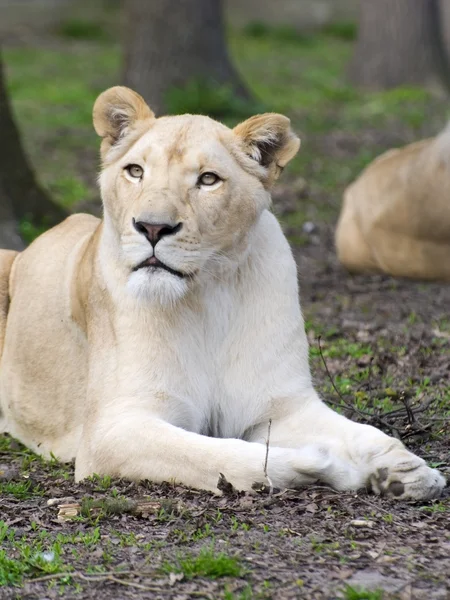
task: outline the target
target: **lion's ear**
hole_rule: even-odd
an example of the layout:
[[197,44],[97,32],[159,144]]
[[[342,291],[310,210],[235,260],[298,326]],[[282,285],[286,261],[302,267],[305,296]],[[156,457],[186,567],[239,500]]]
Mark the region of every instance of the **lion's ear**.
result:
[[291,128],[289,119],[283,115],[272,113],[267,113],[254,116],[235,127],[233,131],[242,140],[244,151],[261,165],[272,170],[276,177],[279,172],[296,154],[300,146],[300,140]]
[[131,130],[142,124],[149,123],[155,119],[155,115],[140,95],[126,87],[121,86],[117,86],[109,89],[102,93],[97,99],[94,105],[93,112],[93,122],[96,133],[103,138],[102,147],[102,154],[104,154],[108,149],[122,138]]

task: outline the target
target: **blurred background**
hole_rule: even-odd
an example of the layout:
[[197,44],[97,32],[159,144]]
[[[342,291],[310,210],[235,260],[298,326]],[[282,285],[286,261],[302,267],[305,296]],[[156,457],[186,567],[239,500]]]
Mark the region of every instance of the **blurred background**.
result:
[[123,83],[141,92],[157,114],[190,112],[207,114],[232,125],[259,111],[272,111],[287,114],[303,141],[299,155],[288,167],[273,193],[275,209],[291,242],[298,263],[303,305],[317,373],[324,375],[321,390],[328,399],[335,395],[315,345],[320,334],[328,367],[341,394],[371,412],[391,410],[400,397],[432,403],[432,413],[448,414],[450,403],[449,368],[450,294],[448,285],[413,283],[384,276],[352,277],[338,264],[334,246],[334,231],[345,187],[381,152],[438,133],[447,122],[450,81],[450,1],[444,0],[237,0],[75,0],[0,0],[1,56],[4,76],[0,78],[0,246],[21,247],[72,210],[102,214],[97,185],[99,141],[92,128],[91,113],[95,96],[108,87]]
[[[13,118],[40,191],[35,190],[30,172],[26,178],[17,143],[9,133],[3,179],[4,202],[13,201],[10,222],[17,221],[19,232],[25,243],[64,215],[50,201],[67,210],[85,210],[99,214],[100,206],[96,182],[99,143],[91,125],[92,105],[97,95],[109,86],[124,83],[142,93],[157,114],[190,112],[207,114],[231,125],[261,110],[287,113],[302,139],[302,150],[275,192],[275,207],[293,244],[320,246],[318,235],[336,222],[344,187],[381,151],[437,132],[446,121],[450,73],[445,62],[450,30],[450,2],[433,0],[285,0],[171,0],[0,0],[0,32],[5,76],[1,93],[9,96]],[[2,133],[6,136],[12,125],[2,121]],[[18,172],[17,181],[10,181],[13,172]]]
[[[1,119],[3,165],[0,169],[0,196],[3,206],[3,246],[12,245],[11,224],[15,222],[24,243],[69,211],[85,210],[99,214],[100,206],[96,181],[99,143],[91,124],[92,105],[97,95],[109,86],[124,83],[142,93],[157,114],[192,112],[207,114],[232,125],[259,111],[274,111],[288,114],[302,139],[302,149],[274,192],[275,207],[294,246],[317,248],[320,256],[333,240],[330,233],[336,221],[344,187],[381,151],[436,133],[446,123],[450,74],[445,48],[450,47],[450,2],[442,0],[321,0],[147,0],[0,0],[0,30],[3,66]],[[24,164],[13,127],[20,132],[20,142],[29,160]],[[9,98],[14,123],[6,119],[5,93]]]

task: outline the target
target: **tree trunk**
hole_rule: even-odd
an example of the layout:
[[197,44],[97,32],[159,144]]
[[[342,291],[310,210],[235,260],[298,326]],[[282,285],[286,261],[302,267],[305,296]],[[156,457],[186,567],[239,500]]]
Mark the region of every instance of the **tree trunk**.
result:
[[18,130],[14,121],[7,93],[0,54],[0,130],[1,134],[0,157],[0,246],[18,249],[23,244],[18,232],[18,222],[23,219],[29,219],[36,227],[52,226],[67,216],[66,210],[53,203],[37,182],[23,150]]
[[17,220],[13,210],[9,195],[5,190],[2,184],[2,180],[0,177],[0,248],[15,250],[24,250],[25,244],[19,233],[18,221]]
[[352,82],[362,87],[370,89],[387,89],[402,85],[429,85],[449,88],[450,72],[440,26],[439,0],[361,0],[358,37],[353,57],[350,64],[349,73]]
[[161,114],[166,109],[165,102],[166,93],[172,87],[181,87],[193,80],[203,80],[213,84],[230,84],[238,95],[244,98],[249,97],[229,58],[225,39],[222,15],[222,0],[126,0],[125,6],[126,16],[125,69],[125,84],[140,93],[149,103],[156,114]]

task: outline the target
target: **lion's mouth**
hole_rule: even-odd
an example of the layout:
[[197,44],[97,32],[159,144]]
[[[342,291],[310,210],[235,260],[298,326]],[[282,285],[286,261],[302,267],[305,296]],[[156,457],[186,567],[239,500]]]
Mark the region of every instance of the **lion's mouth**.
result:
[[134,268],[133,271],[136,271],[143,268],[159,269],[163,269],[176,276],[182,278],[186,277],[185,274],[170,267],[163,263],[158,259],[154,255],[141,263]]

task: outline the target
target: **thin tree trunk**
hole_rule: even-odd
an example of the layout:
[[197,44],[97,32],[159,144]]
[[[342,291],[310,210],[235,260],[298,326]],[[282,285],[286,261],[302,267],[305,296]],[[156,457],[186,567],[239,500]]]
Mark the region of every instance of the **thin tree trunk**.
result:
[[19,233],[18,222],[13,210],[9,195],[3,187],[1,177],[0,180],[0,248],[15,250],[24,250],[25,244]]
[[[18,222],[23,219],[29,219],[35,226],[52,226],[67,216],[66,211],[52,201],[38,184],[22,147],[19,133],[13,118],[6,88],[2,62],[0,54],[0,129],[1,135],[0,158],[0,245],[16,249],[20,246],[20,237],[18,233]],[[12,232],[8,235],[6,231]]]
[[387,89],[402,85],[436,85],[447,87],[449,78],[448,61],[441,35],[439,19],[439,0],[361,0],[358,36],[353,57],[349,69],[350,78],[356,84],[362,87],[372,89]]
[[149,103],[152,109],[159,115],[166,109],[165,102],[166,93],[171,87],[182,86],[192,80],[206,80],[211,83],[231,85],[237,94],[243,97],[249,97],[229,58],[224,32],[221,0],[126,0],[125,7],[126,15],[125,71],[124,78],[125,84],[140,93]]

